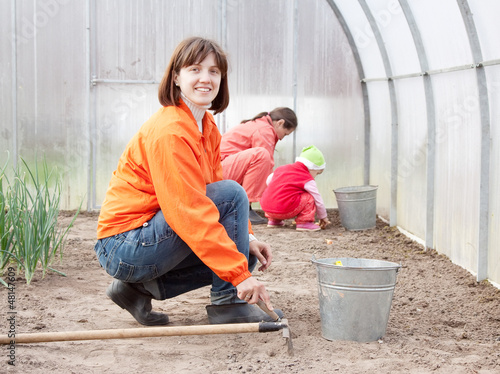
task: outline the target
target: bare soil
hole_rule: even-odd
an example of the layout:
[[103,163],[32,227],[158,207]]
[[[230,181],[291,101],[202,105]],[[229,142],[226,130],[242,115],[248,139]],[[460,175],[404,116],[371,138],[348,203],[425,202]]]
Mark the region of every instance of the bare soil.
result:
[[[168,337],[15,344],[15,366],[8,365],[8,349],[4,346],[0,359],[0,373],[189,373],[436,373],[500,373],[500,291],[487,282],[476,282],[474,276],[445,257],[414,242],[396,229],[377,219],[377,228],[361,231],[347,231],[341,226],[337,210],[329,210],[329,217],[332,223],[327,229],[311,233],[297,232],[290,221],[282,228],[255,227],[256,237],[272,245],[274,260],[269,271],[254,274],[266,284],[275,307],[282,309],[289,321],[294,345],[294,356],[288,355],[286,342],[281,332],[180,336]],[[29,286],[20,275],[16,281],[16,334],[68,331],[135,328],[143,327],[105,296],[105,289],[112,279],[100,268],[93,250],[97,220],[97,213],[80,213],[69,235],[62,262],[55,263],[53,267],[65,273],[66,277],[51,272],[43,278],[38,274]],[[327,340],[322,337],[316,269],[310,260],[314,256],[318,258],[350,257],[385,260],[402,264],[399,271],[386,333],[382,340],[366,343]],[[155,309],[169,314],[172,326],[208,325],[205,308],[209,301],[209,287],[169,300],[152,302]],[[1,309],[2,335],[7,335],[7,291],[2,286],[0,299],[4,301]],[[62,212],[60,220],[62,224],[68,224],[74,212]]]

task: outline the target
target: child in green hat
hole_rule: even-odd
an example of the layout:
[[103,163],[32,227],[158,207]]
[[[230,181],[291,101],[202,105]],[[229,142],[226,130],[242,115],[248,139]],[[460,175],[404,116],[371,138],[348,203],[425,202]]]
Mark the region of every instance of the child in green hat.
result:
[[[314,179],[318,175],[322,173],[325,168],[325,159],[320,150],[312,145],[304,148],[295,163],[278,167],[267,179],[267,187],[260,200],[260,204],[268,220],[268,227],[280,227],[284,226],[283,220],[295,217],[297,231],[317,231],[327,226],[330,222],[327,217],[326,209]],[[320,225],[314,223],[317,214]]]

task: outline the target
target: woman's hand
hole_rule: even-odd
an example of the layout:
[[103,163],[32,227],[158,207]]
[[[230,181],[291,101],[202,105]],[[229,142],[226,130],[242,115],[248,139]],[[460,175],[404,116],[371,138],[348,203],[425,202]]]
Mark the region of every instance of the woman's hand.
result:
[[256,240],[254,240],[249,243],[249,254],[256,256],[261,265],[258,269],[259,271],[263,271],[267,269],[271,265],[272,259],[272,253],[270,245],[266,243]]
[[274,310],[271,304],[269,295],[263,284],[255,279],[253,276],[251,276],[240,283],[236,286],[238,298],[245,301],[250,304],[256,304],[260,298],[265,303],[269,310]]

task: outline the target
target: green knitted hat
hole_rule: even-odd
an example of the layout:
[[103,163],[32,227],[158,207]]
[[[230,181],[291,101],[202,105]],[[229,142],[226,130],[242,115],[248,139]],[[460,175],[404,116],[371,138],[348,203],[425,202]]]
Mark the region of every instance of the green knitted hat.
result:
[[323,170],[326,165],[324,157],[321,151],[312,145],[302,149],[300,156],[296,158],[296,161],[300,161],[305,165],[311,170]]

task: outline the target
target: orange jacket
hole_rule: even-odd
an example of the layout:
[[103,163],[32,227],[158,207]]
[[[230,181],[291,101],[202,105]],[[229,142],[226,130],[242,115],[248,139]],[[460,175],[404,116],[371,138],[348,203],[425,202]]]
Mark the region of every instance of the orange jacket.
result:
[[251,276],[245,256],[238,251],[234,242],[230,239],[222,225],[218,222],[219,216],[218,209],[206,195],[206,184],[222,180],[222,169],[220,159],[220,142],[221,136],[210,113],[206,112],[203,121],[204,135],[200,133],[197,124],[188,107],[181,101],[179,106],[162,107],[146,122],[129,142],[112,176],[99,216],[97,232],[98,239],[104,238],[134,229],[151,219],[160,209],[164,213],[166,222],[200,259],[222,279],[236,285]]

